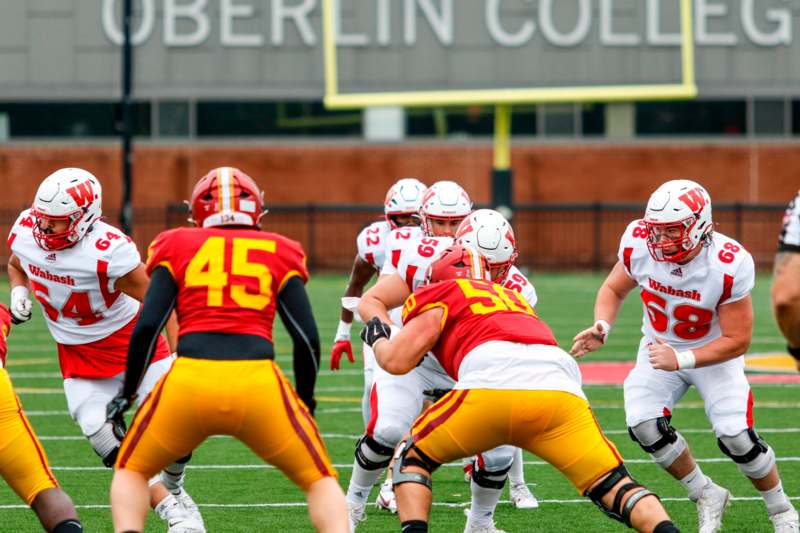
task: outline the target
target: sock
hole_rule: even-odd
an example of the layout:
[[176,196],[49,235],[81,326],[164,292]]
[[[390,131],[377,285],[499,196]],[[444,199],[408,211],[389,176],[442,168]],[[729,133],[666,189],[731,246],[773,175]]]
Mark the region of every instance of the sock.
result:
[[428,525],[426,521],[420,520],[411,520],[402,522],[401,527],[402,533],[428,533]]
[[52,531],[55,533],[79,533],[84,531],[81,522],[76,519],[68,519],[57,524]]
[[661,522],[657,525],[653,531],[653,533],[679,533],[680,531],[674,524],[673,522],[668,520]]
[[703,490],[711,481],[708,477],[703,474],[699,466],[696,465],[695,469],[682,479],[680,481],[687,490],[691,501],[696,502],[700,497]]
[[521,448],[516,448],[513,461],[510,469],[508,475],[509,480],[511,485],[516,485],[525,484],[524,474],[523,455]]
[[378,480],[384,468],[373,470],[367,470],[360,466],[357,461],[354,461],[351,477],[346,496],[348,503],[352,503],[358,505],[363,505],[369,497],[370,492],[372,488]]
[[176,506],[180,506],[180,504],[174,495],[170,494],[164,498],[156,505],[154,509],[161,519],[166,519],[167,514],[169,510]]
[[160,473],[160,480],[168,490],[174,494],[179,493],[183,485],[186,464],[191,456],[190,455],[185,458],[179,460],[171,464]]
[[475,483],[474,478],[471,484],[471,506],[468,519],[471,524],[484,524],[492,520],[493,514],[502,493],[502,489],[496,489],[483,487]]
[[787,511],[793,508],[793,507],[783,489],[781,480],[775,487],[766,491],[759,491],[766,504],[767,510],[770,516]]

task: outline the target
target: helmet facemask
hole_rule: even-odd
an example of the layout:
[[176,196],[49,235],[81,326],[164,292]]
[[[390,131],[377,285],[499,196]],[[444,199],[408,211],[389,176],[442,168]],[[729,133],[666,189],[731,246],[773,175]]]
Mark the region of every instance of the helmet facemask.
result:
[[[34,217],[34,225],[32,231],[34,239],[38,246],[44,250],[51,251],[63,250],[72,246],[80,240],[80,236],[75,228],[87,212],[83,208],[67,215],[59,216],[46,215],[32,207],[31,213]],[[66,222],[66,228],[62,231],[56,232],[52,230],[50,222]]]
[[653,259],[660,262],[670,262],[677,263],[686,260],[698,246],[706,239],[702,238],[696,242],[691,238],[691,233],[698,220],[697,216],[691,216],[679,221],[659,223],[645,221],[647,232],[647,243],[648,249]]

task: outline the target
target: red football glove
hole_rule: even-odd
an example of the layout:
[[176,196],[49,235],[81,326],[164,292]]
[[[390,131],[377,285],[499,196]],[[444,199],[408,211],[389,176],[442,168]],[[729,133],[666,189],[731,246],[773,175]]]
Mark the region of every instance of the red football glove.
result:
[[340,370],[340,361],[344,352],[345,352],[350,363],[355,363],[353,352],[350,340],[340,340],[335,342],[334,343],[331,352],[330,366],[331,370]]

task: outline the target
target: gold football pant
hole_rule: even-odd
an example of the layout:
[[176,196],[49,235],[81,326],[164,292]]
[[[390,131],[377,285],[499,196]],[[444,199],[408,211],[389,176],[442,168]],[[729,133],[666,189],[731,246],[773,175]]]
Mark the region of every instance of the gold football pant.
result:
[[412,427],[412,437],[417,448],[434,461],[444,463],[476,454],[503,444],[509,444],[525,449],[551,464],[567,477],[581,495],[596,481],[623,462],[615,446],[603,435],[588,403],[584,399],[563,391],[471,389],[452,390],[422,414]]
[[171,368],[159,381],[138,410],[120,449],[116,466],[138,472],[149,478],[178,458],[185,456],[211,435],[231,435],[244,443],[265,461],[277,467],[299,487],[305,489],[322,477],[336,477],[314,420],[278,367],[270,360],[207,360],[178,357]]
[[0,474],[22,500],[30,505],[41,491],[60,487],[49,467],[46,455],[22,409],[20,402],[13,389],[7,370],[0,367]]

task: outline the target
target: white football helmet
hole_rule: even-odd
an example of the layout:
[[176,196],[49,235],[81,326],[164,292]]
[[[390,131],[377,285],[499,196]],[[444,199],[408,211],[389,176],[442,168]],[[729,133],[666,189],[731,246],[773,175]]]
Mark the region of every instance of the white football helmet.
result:
[[434,236],[430,220],[462,220],[472,212],[472,202],[464,189],[456,183],[451,181],[440,181],[435,183],[425,192],[420,210],[423,232],[429,236]]
[[[64,168],[53,173],[41,183],[36,193],[31,212],[35,219],[33,234],[35,241],[42,249],[50,251],[65,249],[74,245],[86,234],[94,223],[102,217],[102,191],[100,183],[94,175],[82,169],[76,168]],[[49,224],[54,221],[62,221],[67,223],[66,229],[57,233],[53,232]]]
[[498,283],[504,281],[508,271],[518,256],[515,237],[511,225],[499,212],[488,209],[481,209],[473,212],[463,221],[456,232],[456,244],[476,250],[487,259],[492,270],[499,269],[492,280]]
[[392,229],[399,227],[399,223],[393,218],[398,215],[414,215],[418,214],[426,187],[423,183],[414,178],[404,178],[396,182],[387,192],[384,204],[385,217]]
[[708,244],[713,233],[712,209],[710,196],[702,186],[692,180],[672,180],[661,185],[650,197],[643,220],[647,230],[647,244],[651,255],[656,261],[681,262],[699,246]]

